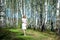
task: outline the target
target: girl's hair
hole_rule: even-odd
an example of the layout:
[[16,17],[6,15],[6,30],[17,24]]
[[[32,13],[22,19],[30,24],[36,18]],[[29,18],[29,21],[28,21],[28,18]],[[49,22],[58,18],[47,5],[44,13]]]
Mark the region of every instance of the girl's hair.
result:
[[23,14],[23,18],[26,18],[25,14],[24,16]]

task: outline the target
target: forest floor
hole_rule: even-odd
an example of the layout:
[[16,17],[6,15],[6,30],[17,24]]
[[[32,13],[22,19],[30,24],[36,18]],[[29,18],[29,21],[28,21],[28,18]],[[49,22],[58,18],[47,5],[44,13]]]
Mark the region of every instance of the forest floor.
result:
[[[19,29],[6,29],[10,31],[8,32],[10,33],[4,32],[8,34],[4,35],[5,37],[2,38],[4,39],[0,39],[1,40],[60,40],[60,37],[55,34],[54,32],[48,31],[44,32],[40,32],[35,30],[29,29],[26,30],[26,36],[23,35],[23,31],[22,30],[18,28]],[[0,32],[0,36],[2,35]],[[6,37],[6,35],[7,35],[7,36]],[[9,35],[9,36],[8,37],[8,35]],[[0,38],[1,38],[2,37],[0,37]]]

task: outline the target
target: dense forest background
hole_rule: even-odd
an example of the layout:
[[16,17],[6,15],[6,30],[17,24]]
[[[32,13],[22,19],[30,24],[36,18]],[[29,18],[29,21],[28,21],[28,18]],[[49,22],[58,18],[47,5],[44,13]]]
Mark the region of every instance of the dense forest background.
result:
[[52,27],[51,27],[53,23],[53,27],[55,29],[57,27],[59,27],[60,22],[59,24],[60,20],[59,22],[60,18],[60,0],[37,0],[39,1],[35,0],[0,0],[0,26],[13,27],[21,27],[22,22],[21,24],[22,19],[21,21],[23,14],[26,15],[28,24],[28,27],[31,28],[40,29],[44,22],[45,26],[45,28],[49,29],[47,28],[51,29]]

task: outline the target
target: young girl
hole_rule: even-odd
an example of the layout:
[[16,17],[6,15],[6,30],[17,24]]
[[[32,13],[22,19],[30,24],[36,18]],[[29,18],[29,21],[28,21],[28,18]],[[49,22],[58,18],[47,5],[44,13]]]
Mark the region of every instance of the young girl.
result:
[[26,36],[26,32],[27,20],[25,15],[23,15],[22,20],[22,29],[24,33],[24,36]]

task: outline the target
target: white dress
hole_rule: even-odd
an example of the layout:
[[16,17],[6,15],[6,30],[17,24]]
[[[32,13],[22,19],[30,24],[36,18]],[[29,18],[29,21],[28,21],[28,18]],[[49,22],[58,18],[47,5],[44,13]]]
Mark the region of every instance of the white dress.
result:
[[27,19],[26,18],[22,18],[22,29],[26,29],[26,24],[27,26],[26,22],[27,24]]

